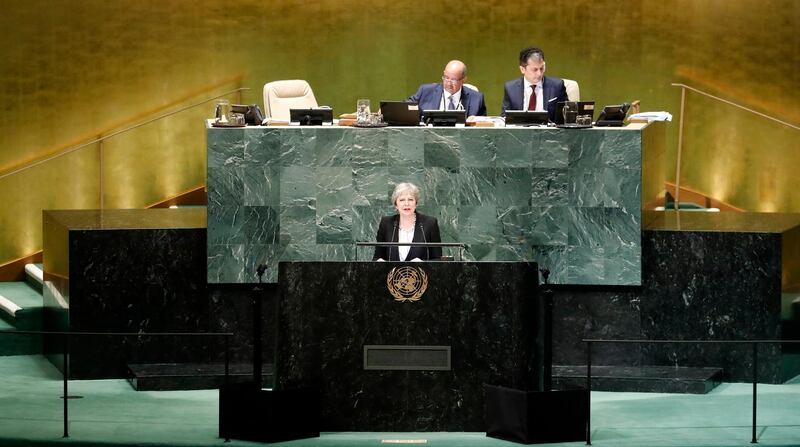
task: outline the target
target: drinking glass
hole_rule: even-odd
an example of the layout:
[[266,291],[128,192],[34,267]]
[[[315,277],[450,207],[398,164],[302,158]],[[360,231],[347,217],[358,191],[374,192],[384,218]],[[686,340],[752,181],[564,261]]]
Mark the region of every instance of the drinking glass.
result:
[[225,99],[219,99],[216,103],[216,111],[215,109],[216,122],[219,123],[228,124],[231,112],[231,105],[229,101]]
[[239,125],[244,126],[246,122],[244,114],[232,112],[229,116],[228,122],[232,125]]
[[370,124],[370,99],[359,99],[357,101],[356,116],[358,124]]
[[577,107],[577,103],[573,101],[567,101],[564,105],[563,110],[564,124],[572,124],[576,123],[577,114],[578,112]]

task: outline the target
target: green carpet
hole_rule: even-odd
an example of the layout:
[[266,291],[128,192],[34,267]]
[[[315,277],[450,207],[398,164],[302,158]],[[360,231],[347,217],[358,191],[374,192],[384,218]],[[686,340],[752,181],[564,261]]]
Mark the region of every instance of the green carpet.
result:
[[43,300],[41,292],[38,291],[27,282],[23,281],[19,281],[17,282],[0,282],[0,294],[12,301],[23,309],[43,306]]
[[[264,445],[234,440],[227,444],[217,436],[218,410],[218,394],[216,390],[201,391],[135,392],[125,380],[70,381],[70,395],[83,397],[69,400],[70,438],[62,439],[63,427],[60,373],[41,356],[10,356],[0,359],[0,446],[113,445],[172,446],[235,446]],[[749,446],[751,427],[751,384],[723,384],[707,395],[692,395],[596,392],[592,394],[592,416],[593,446]],[[759,446],[800,446],[800,379],[784,385],[759,385]],[[484,433],[325,433],[319,438],[272,444],[278,446],[387,446],[384,440],[409,439],[427,440],[426,444],[399,444],[435,446],[512,446],[517,444],[486,438]],[[557,444],[563,446],[581,446],[584,442]]]

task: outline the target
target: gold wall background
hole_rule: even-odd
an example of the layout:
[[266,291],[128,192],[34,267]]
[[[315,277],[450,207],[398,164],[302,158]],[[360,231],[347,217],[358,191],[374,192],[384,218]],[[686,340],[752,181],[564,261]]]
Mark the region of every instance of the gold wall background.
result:
[[[519,49],[534,44],[545,49],[549,74],[579,80],[582,99],[593,99],[600,105],[640,99],[644,110],[667,110],[676,117],[669,127],[667,178],[673,178],[680,91],[669,83],[680,81],[794,123],[800,123],[798,68],[800,64],[800,2],[792,0],[527,1],[489,0],[478,2],[345,1],[241,0],[235,2],[193,0],[114,2],[95,0],[7,1],[1,19],[0,99],[4,116],[0,123],[0,175],[119,125],[243,86],[249,88],[242,102],[262,103],[261,87],[269,80],[303,78],[310,82],[320,103],[333,106],[335,114],[354,110],[356,98],[401,99],[413,93],[420,83],[437,81],[446,62],[457,57],[469,65],[469,80],[485,93],[490,114],[499,114],[503,82],[518,76],[517,57]],[[0,263],[29,254],[41,248],[41,209],[99,208],[138,208],[205,183],[205,136],[202,119],[212,114],[210,103],[110,139],[83,149],[0,180]],[[688,94],[682,184],[748,210],[799,212],[800,202],[795,180],[800,165],[799,132]]]

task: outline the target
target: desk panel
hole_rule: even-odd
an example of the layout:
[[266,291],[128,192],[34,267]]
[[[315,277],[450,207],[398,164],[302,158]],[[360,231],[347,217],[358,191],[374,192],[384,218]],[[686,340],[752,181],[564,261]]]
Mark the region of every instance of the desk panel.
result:
[[208,282],[213,283],[239,283],[256,282],[255,267],[265,261],[269,267],[264,280],[276,282],[278,261],[351,261],[372,259],[369,249],[355,249],[354,242],[374,241],[380,216],[395,213],[389,202],[394,184],[408,180],[421,187],[420,212],[438,217],[443,241],[466,243],[465,261],[535,261],[552,272],[552,282],[571,284],[640,285],[641,281],[641,232],[643,141],[654,126],[638,126],[620,129],[599,128],[583,130],[513,128],[399,128],[366,129],[342,127],[263,127],[224,129],[208,127]]

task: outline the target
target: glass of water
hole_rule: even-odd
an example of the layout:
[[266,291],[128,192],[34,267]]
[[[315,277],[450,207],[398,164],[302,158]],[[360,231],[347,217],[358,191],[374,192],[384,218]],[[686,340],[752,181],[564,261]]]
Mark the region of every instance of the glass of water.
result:
[[572,124],[576,123],[577,114],[578,112],[577,107],[577,103],[573,101],[567,101],[564,105],[563,110],[564,124]]
[[358,99],[357,101],[356,116],[358,124],[370,124],[370,99]]
[[216,101],[215,119],[216,118],[216,123],[227,124],[230,118],[231,112],[231,105],[229,101],[225,99],[220,99]]

